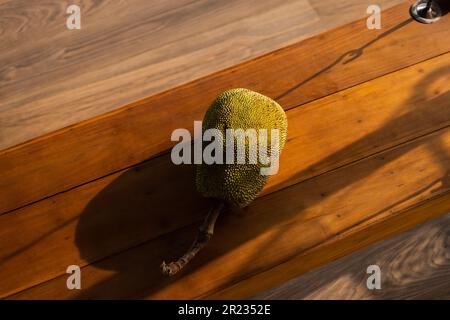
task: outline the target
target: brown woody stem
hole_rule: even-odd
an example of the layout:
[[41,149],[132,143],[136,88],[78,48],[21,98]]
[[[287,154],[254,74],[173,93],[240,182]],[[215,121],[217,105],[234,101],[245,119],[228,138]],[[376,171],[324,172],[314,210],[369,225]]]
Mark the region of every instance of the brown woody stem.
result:
[[215,223],[218,217],[224,206],[224,202],[216,200],[206,217],[203,223],[199,228],[197,236],[195,240],[188,251],[180,258],[177,261],[167,264],[163,261],[160,267],[163,274],[168,276],[172,276],[176,274],[193,259],[198,252],[205,246],[213,235]]

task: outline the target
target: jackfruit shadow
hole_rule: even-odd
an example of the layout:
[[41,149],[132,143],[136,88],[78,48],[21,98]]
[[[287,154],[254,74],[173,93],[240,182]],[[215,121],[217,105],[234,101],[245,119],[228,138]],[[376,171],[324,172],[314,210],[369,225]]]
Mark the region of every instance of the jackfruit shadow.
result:
[[[159,265],[163,259],[169,259],[172,251],[165,249],[169,246],[172,250],[174,244],[173,237],[160,237],[161,235],[184,226],[198,225],[210,207],[210,201],[201,197],[195,190],[194,165],[173,165],[169,155],[162,155],[141,164],[119,175],[91,200],[82,213],[77,225],[75,241],[82,259],[94,263],[91,267],[113,271],[112,277],[92,287],[81,290],[78,298],[103,297],[111,297],[118,298],[131,295],[125,289],[137,281],[147,283],[151,287],[162,285],[167,279],[161,276]],[[150,240],[158,244],[157,247],[142,251],[139,255],[133,253],[145,246],[145,242]],[[192,238],[183,240],[177,253],[181,254],[186,248],[186,241],[194,238],[196,228],[193,228]],[[112,256],[128,249],[127,253]]]
[[352,62],[360,57],[364,54],[364,50],[369,47],[373,44],[402,28],[415,21],[411,18],[409,18],[404,21],[394,26],[381,34],[372,40],[366,43],[362,46],[358,48],[353,49],[346,52],[340,56],[334,61],[325,67],[308,77],[302,81],[276,97],[275,100],[280,101],[284,98],[289,95],[320,75],[325,73],[336,66],[340,64],[345,65]]
[[[414,143],[394,152],[390,156],[368,170],[358,171],[332,185],[316,186],[315,196],[307,199],[294,193],[287,206],[274,208],[274,214],[263,217],[258,216],[257,208],[262,204],[270,205],[270,197],[277,197],[278,191],[258,199],[247,209],[223,212],[217,223],[216,233],[208,245],[180,274],[173,278],[167,278],[161,275],[159,267],[161,261],[174,259],[184,253],[194,239],[197,228],[210,206],[210,202],[199,195],[195,189],[194,165],[176,166],[172,164],[169,155],[164,155],[147,161],[114,178],[110,184],[92,199],[80,217],[76,233],[76,243],[83,259],[94,263],[89,268],[105,269],[113,271],[109,277],[81,290],[78,298],[144,298],[163,291],[165,287],[182,278],[188,276],[203,266],[261,234],[276,225],[302,214],[303,209],[321,201],[321,194],[328,196],[363,178],[387,163],[414,148]],[[427,85],[440,78],[448,76],[450,72],[450,65],[426,76],[417,86],[410,100],[410,104],[421,99],[415,110],[391,119],[382,127],[324,159],[297,173],[297,177],[304,177],[306,173],[318,171],[329,165],[376,143],[388,132],[396,136],[399,129],[428,117],[435,117],[443,114],[441,106],[450,103],[450,92],[443,92],[423,103],[423,98],[427,93]],[[437,143],[429,150],[436,153],[436,163],[442,165],[447,171],[450,157],[445,145]],[[255,251],[254,256],[247,257],[248,265],[238,265],[235,274],[229,274],[229,281],[233,282],[240,277],[239,269],[251,266],[261,253],[260,249]],[[276,241],[281,234],[275,234],[266,242],[265,247]],[[448,190],[450,186],[446,183],[441,185],[441,192]],[[378,210],[375,215],[387,210],[394,204],[388,204],[384,210]],[[251,223],[241,224],[241,218],[248,216],[244,220]],[[448,181],[448,176],[443,176],[442,183]],[[287,226],[279,232],[286,232],[290,225]],[[323,230],[327,233],[332,236],[331,230]],[[253,221],[248,219],[249,215],[254,217]],[[399,201],[407,201],[407,196]]]

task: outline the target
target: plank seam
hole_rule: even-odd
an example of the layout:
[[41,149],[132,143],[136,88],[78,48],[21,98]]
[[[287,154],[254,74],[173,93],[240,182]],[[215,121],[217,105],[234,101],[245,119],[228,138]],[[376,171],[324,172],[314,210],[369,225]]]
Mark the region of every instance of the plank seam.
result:
[[[292,44],[269,52],[249,60],[243,61],[239,63],[197,78],[185,83],[177,85],[173,87],[139,100],[131,102],[130,103],[116,109],[105,113],[79,122],[59,129],[45,135],[36,137],[13,146],[8,147],[0,151],[0,156],[4,154],[34,142],[42,140],[50,136],[58,135],[71,130],[76,127],[84,125],[113,115],[117,113],[122,113],[135,106],[143,103],[150,98],[157,98],[168,94],[172,91],[183,87],[195,84],[197,82],[230,70],[242,68],[244,65],[256,63],[260,60],[266,59],[283,51],[295,48],[307,42],[309,42],[324,35],[324,34],[331,33],[344,28],[356,22],[366,20],[366,18],[358,18],[342,26],[339,26]],[[405,6],[404,4],[400,4],[384,10],[381,12],[393,10],[399,7]]]
[[[100,176],[91,180],[86,181],[82,183],[33,201],[1,213],[0,216],[13,213],[13,212],[35,204],[58,195],[66,193],[83,186],[121,172],[147,163],[158,158],[165,156],[170,153],[170,149],[169,149],[144,160],[113,171],[105,175]],[[345,88],[311,101],[286,109],[286,111],[292,110],[296,108],[300,108],[313,102],[319,101],[333,95],[369,82],[394,73],[400,72],[403,70],[440,57],[450,53],[450,50],[432,57],[399,69],[391,72],[389,72],[375,78],[367,80],[349,87]],[[404,141],[403,143],[406,143],[422,137],[427,134],[430,134],[446,127],[446,126],[416,137],[411,140]],[[336,169],[334,168],[324,172],[310,177],[304,180],[297,182],[299,183],[326,173]],[[364,156],[363,158],[357,159],[347,164],[355,163],[353,162],[364,159],[371,156],[375,153]],[[400,145],[402,144],[398,144],[379,151],[377,152],[381,152]],[[94,118],[86,121],[91,121],[98,120],[98,118]],[[24,144],[28,144],[35,140],[30,140]],[[73,126],[61,129],[62,130],[69,129]],[[48,135],[36,138],[46,138]],[[341,168],[345,164],[335,168]],[[56,134],[56,132],[49,134],[51,135]],[[75,126],[80,124],[83,122],[73,125]],[[13,147],[14,148],[19,147],[20,145]],[[8,151],[8,148],[2,152]],[[287,187],[285,187],[277,190],[281,190]],[[108,113],[103,116],[109,115]],[[273,193],[270,192],[266,194]]]
[[[98,121],[104,124],[115,117],[109,117],[115,114],[119,114],[123,115],[123,111],[131,111],[135,107],[140,110],[148,105],[149,102],[155,102],[153,98],[159,98],[174,97],[171,94],[172,90],[183,87],[188,91],[195,88],[197,81],[219,74],[230,69],[231,74],[245,70],[246,66],[253,66],[261,61],[264,63],[279,52],[290,48],[295,49],[300,48],[314,40],[319,41],[323,36],[338,30],[345,30],[363,22],[365,18],[357,19],[347,24],[335,28],[276,50],[267,53],[254,58],[229,67],[198,78],[186,84],[181,84],[172,88],[126,105],[114,111],[86,120],[60,130],[63,132],[69,132],[73,129],[77,128],[83,130],[94,129],[98,126],[84,126],[83,123],[88,123]],[[3,213],[8,213],[17,209],[50,197],[88,183],[143,163],[158,156],[167,152],[170,148],[170,143],[162,143],[161,147],[155,146],[150,153],[153,154],[148,158],[139,155],[133,161],[120,159],[120,165],[114,165],[110,170],[100,170],[100,175],[96,172],[92,171],[82,179],[75,179],[61,185],[55,185],[55,183],[50,183],[50,188],[37,189],[32,185],[25,190],[31,192],[22,200],[7,201],[0,215]],[[420,61],[414,62],[402,68],[397,69],[393,68],[390,72],[385,70],[371,79],[367,79],[319,98],[320,99],[328,96],[381,77],[386,75],[440,56],[439,54],[434,56],[426,58],[422,57]],[[47,138],[55,137],[57,147],[65,141],[60,139],[60,136],[56,130],[55,132],[36,138],[36,141],[47,142],[55,141]],[[368,45],[379,39],[382,35],[391,33],[390,30],[397,30],[395,25],[379,35],[374,37],[370,36],[362,46],[356,50],[364,49]],[[37,160],[45,167],[46,173],[36,176],[46,178],[51,169],[46,163],[44,158],[42,158],[42,154],[38,153]],[[23,153],[27,152],[29,146],[21,148],[19,143],[19,159],[23,159]],[[0,157],[5,156],[6,161],[14,161],[9,153],[0,151]],[[94,161],[94,163],[88,162],[88,166],[93,165],[93,169],[97,169],[102,164]],[[382,11],[395,11],[392,9],[403,8],[404,3]],[[287,108],[287,110],[304,105],[317,99],[312,100]],[[10,182],[15,178],[17,178],[17,174],[12,174],[9,178]],[[396,26],[400,26],[412,19],[408,18]],[[446,34],[446,30],[437,29],[440,31],[436,34]],[[133,160],[133,153],[131,149],[127,154]],[[64,163],[57,162],[55,164],[64,168]],[[29,145],[32,147],[41,146],[41,143]],[[74,157],[70,156],[65,163],[70,162]],[[294,99],[289,99],[289,104],[294,104]],[[436,54],[434,50],[430,55]],[[14,186],[12,191],[17,191]],[[403,14],[401,19],[405,19]],[[326,91],[331,92],[331,90]]]
[[[320,243],[312,246],[266,269],[251,273],[244,276],[234,282],[200,295],[193,299],[201,299],[209,296],[229,288],[262,272],[266,272],[271,270],[282,264],[289,262],[293,258],[306,255],[318,248],[337,242],[347,233],[368,221],[378,216],[382,212],[378,212],[374,215],[372,215],[361,221],[349,227],[337,234],[332,236]],[[421,207],[428,202],[437,200],[448,197],[450,194],[450,190],[443,193],[423,200],[399,211],[393,216],[386,217],[368,224],[364,229],[364,230],[387,221],[392,218],[414,209]],[[393,233],[382,240],[386,240],[397,235]],[[378,240],[368,245],[353,251],[355,252],[364,248],[370,245],[378,242]],[[407,231],[421,224],[419,224],[401,232]],[[355,230],[355,233],[363,231],[361,230]],[[337,259],[328,261],[331,262]]]
[[[294,184],[277,190],[271,193],[280,192],[285,189],[289,188],[326,174],[335,172],[344,168],[353,166],[358,163],[377,156],[380,154],[388,152],[392,150],[415,142],[428,136],[434,135],[438,132],[443,131],[450,128],[450,124],[443,127],[409,140],[386,149],[381,150],[365,157],[327,171]],[[202,220],[198,220],[189,224],[168,232],[161,234],[156,237],[147,240],[103,257],[92,261],[82,266],[81,269],[93,264],[109,259],[130,250],[143,246],[169,234],[177,232],[184,229],[192,228],[197,225]],[[332,236],[323,242],[309,248],[302,252],[305,252],[339,237],[344,233],[353,228],[377,216],[382,212],[376,212],[358,223],[347,228],[338,234]],[[448,195],[450,191],[447,191],[443,193],[423,200],[399,211],[397,214],[410,210],[427,202]],[[2,298],[6,298],[15,295],[39,285],[55,279],[63,275],[65,273],[62,273],[52,278],[5,296]],[[299,253],[287,259],[268,269],[262,270],[265,271],[270,270],[278,265],[290,260],[291,258],[304,253]],[[230,285],[232,285],[249,278],[259,273],[257,272],[244,277],[238,281]],[[198,296],[199,298],[222,290],[230,286],[227,285],[226,287]],[[262,199],[272,193],[261,196]],[[382,219],[376,223],[383,221]],[[384,218],[388,219],[389,217]]]

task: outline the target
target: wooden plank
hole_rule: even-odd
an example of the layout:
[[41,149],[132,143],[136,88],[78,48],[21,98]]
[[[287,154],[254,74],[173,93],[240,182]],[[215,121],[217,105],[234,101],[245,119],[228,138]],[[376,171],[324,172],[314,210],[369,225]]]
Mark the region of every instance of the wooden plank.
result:
[[[0,212],[6,212],[133,165],[168,150],[173,143],[169,138],[173,128],[192,128],[193,120],[201,120],[205,110],[214,97],[220,92],[231,87],[246,87],[275,98],[287,109],[430,58],[449,51],[450,43],[441,40],[449,36],[450,17],[446,16],[438,23],[428,26],[412,22],[409,17],[407,4],[402,4],[383,13],[383,30],[367,30],[365,19],[259,58],[132,104],[113,112],[0,152],[0,166],[2,170],[0,182]],[[299,70],[294,66],[301,66]]]
[[448,193],[440,197],[427,201],[417,207],[411,209],[401,213],[388,220],[383,220],[376,224],[365,226],[368,228],[359,228],[355,230],[351,230],[347,233],[339,236],[288,261],[273,268],[223,290],[203,297],[210,299],[235,299],[252,296],[261,291],[287,281],[306,272],[344,256],[349,254],[368,245],[375,243],[445,214],[450,208],[450,196]]
[[296,108],[288,111],[288,143],[281,156],[280,163],[281,168],[277,175],[272,176],[264,189],[263,195],[272,192],[338,167],[440,128],[450,124],[450,53],[418,64],[309,103],[300,108]]
[[[448,253],[448,232],[450,228],[450,213],[443,217],[411,230],[391,239],[383,241],[305,274],[280,286],[254,296],[255,299],[339,299],[387,299],[450,299],[450,257]],[[366,282],[368,277],[366,270],[369,265],[378,265],[381,270],[381,290],[368,290]]]
[[[176,256],[186,249],[187,241],[195,232],[195,225],[173,232],[83,268],[83,289],[79,291],[66,290],[66,274],[21,292],[12,298],[30,299],[51,298],[131,298],[186,299],[204,297],[220,297],[237,298],[254,294],[269,284],[273,287],[279,280],[295,276],[317,262],[308,252],[330,242],[337,244],[326,256],[347,252],[369,241],[414,225],[450,211],[450,186],[447,182],[450,163],[450,127],[328,173],[260,198],[244,211],[238,211],[221,216],[214,239],[187,268],[184,273],[170,280],[160,274],[159,265],[161,260]],[[229,287],[234,286],[218,295],[213,294]],[[270,273],[278,267],[284,272]],[[375,228],[377,232],[370,232],[369,228]],[[82,255],[85,248],[79,247]]]
[[4,30],[6,49],[0,55],[0,65],[7,67],[2,70],[0,79],[1,111],[0,150],[106,112],[208,74],[276,49],[287,44],[286,34],[293,27],[298,31],[317,21],[317,16],[307,0],[293,1],[274,0],[269,2],[232,0],[228,1],[186,0],[179,1],[155,0],[135,0],[131,3],[107,0],[97,1],[84,1],[80,3],[82,19],[81,30],[68,30],[65,25],[67,16],[66,9],[74,1],[62,0],[28,2],[19,0],[1,4],[0,9],[2,16],[13,17]]
[[[93,1],[51,0],[41,1],[16,0],[0,2],[0,14],[3,18],[1,38],[4,50],[0,52],[0,131],[0,150],[109,111],[138,100],[283,47],[324,31],[350,22],[365,16],[370,0],[343,0],[338,3],[332,0],[313,1],[307,0],[273,0],[269,1],[243,0],[151,0],[115,1],[109,0]],[[66,25],[66,7],[79,2],[81,9],[81,30],[67,30]],[[378,0],[377,4],[386,9],[403,1],[401,0]]]
[[[137,167],[114,174],[7,214],[0,217],[0,279],[4,279],[0,286],[0,295],[6,295],[39,283],[64,273],[60,266],[72,264],[85,265],[187,225],[201,218],[208,208],[208,202],[195,192],[193,166],[173,166],[168,155],[150,160]],[[289,140],[282,155],[279,173],[271,178],[263,194],[269,193],[310,178],[425,134],[450,125],[449,78],[450,54],[446,54],[310,103],[303,108],[296,108],[288,111],[289,127]],[[79,255],[79,247],[89,247],[89,243],[97,245]],[[40,261],[31,269],[25,267],[33,260]],[[117,230],[120,236],[110,237],[112,230]],[[93,232],[99,225],[103,226],[103,232]]]

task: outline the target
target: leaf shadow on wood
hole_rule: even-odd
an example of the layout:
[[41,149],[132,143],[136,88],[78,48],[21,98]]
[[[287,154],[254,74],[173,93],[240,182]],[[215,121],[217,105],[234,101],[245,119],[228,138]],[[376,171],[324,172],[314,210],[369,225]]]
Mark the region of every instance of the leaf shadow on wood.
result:
[[[329,196],[358,181],[411,150],[416,145],[412,144],[392,153],[388,159],[380,158],[379,163],[368,170],[362,170],[332,185],[320,186],[306,194],[308,199],[293,195],[292,200],[281,207],[272,208],[277,214],[258,216],[258,207],[270,205],[270,199],[278,197],[279,191],[262,197],[245,209],[225,212],[218,221],[216,234],[208,245],[186,268],[182,273],[172,278],[162,276],[159,267],[161,261],[176,258],[185,251],[194,237],[201,220],[210,205],[209,201],[200,197],[195,190],[193,166],[166,166],[171,157],[166,155],[146,162],[122,174],[91,201],[82,214],[77,227],[76,242],[83,259],[94,262],[90,268],[113,271],[109,276],[83,289],[77,297],[81,299],[98,298],[137,298],[156,297],[181,298],[177,296],[170,296],[171,288],[182,278],[189,277],[185,284],[195,286],[195,273],[217,259],[267,231],[277,224],[283,227],[267,237],[261,251],[290,230],[289,221],[300,217],[306,221],[317,217],[307,217],[303,211],[322,200],[325,194]],[[351,153],[357,153],[359,149],[375,143],[387,132],[395,136],[400,133],[399,128],[413,124],[421,117],[434,117],[439,112],[435,109],[450,101],[450,92],[444,92],[417,106],[415,111],[391,119],[382,127],[304,170],[308,172]],[[411,99],[411,103],[427,94],[428,84],[449,74],[450,65],[426,77],[417,87]],[[236,269],[223,281],[228,285],[242,280],[241,267],[257,272],[252,265],[261,253],[257,250],[245,257],[245,265],[236,265]],[[436,162],[445,166],[450,160],[450,154],[438,144],[436,150]],[[132,234],[132,241],[126,240],[127,246],[120,249],[121,237],[129,239]],[[329,230],[322,230],[326,236],[333,237],[334,233]],[[387,210],[394,204],[387,204],[385,209],[377,211],[376,215]],[[104,256],[105,252],[112,254],[96,262],[98,256]],[[176,180],[176,188],[166,182]],[[443,176],[442,181],[448,181],[448,176]],[[309,248],[298,248],[300,253]],[[442,185],[448,191],[450,185]],[[303,176],[305,172],[300,172],[297,176]],[[252,221],[251,225],[242,223]],[[183,228],[174,228],[175,224]],[[211,278],[216,276],[212,271]],[[274,261],[275,266],[280,261]]]
[[372,40],[360,47],[346,52],[340,56],[333,62],[294,86],[280,95],[275,98],[277,101],[282,99],[303,86],[307,83],[341,63],[343,65],[350,63],[358,58],[363,55],[365,49],[375,43],[384,38],[390,34],[404,27],[415,20],[409,18],[404,21],[384,32]]

